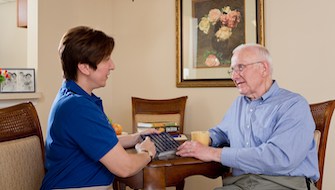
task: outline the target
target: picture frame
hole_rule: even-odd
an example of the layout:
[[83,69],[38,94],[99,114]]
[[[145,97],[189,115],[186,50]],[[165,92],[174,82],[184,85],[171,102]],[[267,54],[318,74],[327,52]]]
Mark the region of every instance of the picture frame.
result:
[[232,54],[232,50],[239,45],[245,43],[256,43],[264,45],[265,41],[264,36],[264,0],[224,0],[176,0],[176,45],[177,63],[176,74],[177,78],[176,87],[233,87],[235,86],[228,73],[230,66],[230,59]]
[[27,68],[3,68],[3,70],[7,70],[7,72],[9,76],[5,81],[1,83],[0,88],[0,93],[31,93],[35,92],[35,69]]

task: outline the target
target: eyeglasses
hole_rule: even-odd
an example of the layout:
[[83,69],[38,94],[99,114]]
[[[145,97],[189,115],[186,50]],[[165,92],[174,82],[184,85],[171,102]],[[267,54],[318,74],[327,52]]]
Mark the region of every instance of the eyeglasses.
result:
[[229,68],[228,73],[231,77],[233,74],[233,73],[237,73],[239,74],[244,71],[244,69],[248,66],[253,65],[259,63],[261,63],[261,61],[256,61],[258,62],[254,62],[246,64],[237,64],[236,66]]

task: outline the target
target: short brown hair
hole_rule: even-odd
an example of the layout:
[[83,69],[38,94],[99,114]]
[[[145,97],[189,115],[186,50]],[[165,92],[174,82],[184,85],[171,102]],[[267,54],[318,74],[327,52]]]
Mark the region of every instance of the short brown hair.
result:
[[91,68],[96,69],[98,64],[105,58],[109,56],[112,52],[114,47],[114,39],[103,32],[98,30],[95,30],[89,27],[83,26],[79,26],[69,30],[69,31],[65,33],[60,42],[59,49],[58,49],[60,56],[65,79],[70,80],[77,80],[77,67],[79,63],[84,63],[88,64]]

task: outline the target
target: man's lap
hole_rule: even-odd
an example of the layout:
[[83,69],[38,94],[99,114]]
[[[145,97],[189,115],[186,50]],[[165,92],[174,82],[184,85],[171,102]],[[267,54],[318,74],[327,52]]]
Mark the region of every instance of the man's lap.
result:
[[[280,176],[257,175],[255,174],[246,174],[244,175],[227,177],[223,179],[223,187],[215,188],[215,190],[244,190],[248,189],[253,190],[287,190],[291,189],[302,190],[306,190],[307,186],[305,177]],[[316,190],[315,186],[311,183],[311,190]]]

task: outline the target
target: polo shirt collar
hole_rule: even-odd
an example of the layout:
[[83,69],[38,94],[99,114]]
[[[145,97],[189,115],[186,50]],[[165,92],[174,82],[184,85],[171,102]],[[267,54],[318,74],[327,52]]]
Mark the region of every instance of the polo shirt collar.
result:
[[99,97],[97,97],[93,92],[92,95],[90,95],[80,87],[77,83],[72,80],[65,80],[62,86],[62,88],[65,88],[71,91],[76,94],[84,96],[94,101],[101,100]]

